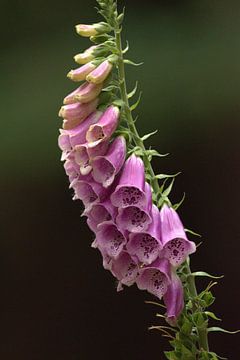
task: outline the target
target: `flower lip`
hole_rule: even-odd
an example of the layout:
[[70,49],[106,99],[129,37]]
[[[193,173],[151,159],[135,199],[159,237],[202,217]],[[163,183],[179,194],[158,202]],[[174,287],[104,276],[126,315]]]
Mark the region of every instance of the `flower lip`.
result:
[[111,200],[114,206],[118,207],[137,206],[143,208],[146,204],[147,201],[145,191],[145,176],[144,165],[141,159],[135,156],[136,155],[131,155],[126,161],[124,166],[120,177],[119,182],[114,192],[111,196]]
[[146,290],[161,299],[162,297],[167,291],[168,286],[171,280],[171,276],[170,271],[171,271],[170,264],[167,259],[158,259],[149,266],[139,269],[139,276],[136,281],[137,285],[140,290]]
[[129,234],[129,241],[127,245],[127,250],[131,256],[136,256],[140,262],[146,265],[149,265],[158,258],[162,249],[160,229],[160,217],[158,208],[153,204],[151,218],[152,216],[152,222],[149,226],[148,229],[143,232],[133,233]]
[[137,262],[132,259],[130,255],[125,251],[122,251],[118,258],[114,260],[113,259],[111,270],[114,276],[120,281],[120,285],[123,284],[127,286],[130,286],[134,284],[138,276],[139,272],[139,268]]
[[182,223],[177,213],[174,209],[164,205],[160,211],[161,223],[161,232],[163,248],[163,254],[171,263],[175,267],[180,265],[184,262],[188,255],[196,251],[196,244],[188,240],[187,236]]
[[112,258],[115,259],[119,256],[122,251],[125,244],[126,244],[127,240],[124,234],[124,232],[120,231],[116,225],[113,221],[106,221],[98,225],[98,230],[96,236],[96,243],[97,247],[102,248],[106,253],[108,255]]

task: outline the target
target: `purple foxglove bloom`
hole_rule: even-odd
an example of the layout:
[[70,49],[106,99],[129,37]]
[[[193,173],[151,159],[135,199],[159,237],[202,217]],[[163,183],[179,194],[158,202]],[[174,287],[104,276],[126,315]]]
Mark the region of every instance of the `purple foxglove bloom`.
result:
[[82,53],[78,54],[74,56],[74,59],[78,64],[83,65],[89,62],[94,59],[94,53],[93,55],[94,50],[99,46],[92,46],[86,50]]
[[115,223],[112,221],[108,221],[102,223],[98,225],[98,230],[96,234],[96,237],[95,246],[101,249],[109,256],[114,259],[116,259],[120,254],[123,250],[124,246],[127,242],[127,240],[125,234],[119,230]]
[[[103,262],[103,266],[105,270],[110,270],[111,272],[112,266],[112,262],[113,262],[112,258],[108,255],[106,253],[103,249],[98,249],[100,252],[102,256]],[[96,248],[95,240],[92,244],[92,247],[95,248]],[[88,223],[88,220],[87,221]]]
[[60,149],[67,152],[71,151],[76,145],[84,144],[86,141],[86,134],[90,126],[91,125],[96,123],[99,119],[102,114],[102,112],[98,111],[96,111],[86,118],[83,122],[73,129],[68,130],[64,130],[60,129],[60,134],[58,140],[58,144]]
[[127,250],[131,256],[136,256],[140,262],[146,265],[150,265],[154,261],[157,259],[162,248],[161,241],[161,235],[160,216],[158,208],[154,204],[152,207],[152,212],[151,216],[152,218],[152,222],[146,231],[137,233],[131,233],[129,236],[129,241],[127,245]]
[[100,184],[95,182],[92,178],[91,175],[87,175],[89,176],[85,176],[86,180],[81,178],[72,186],[75,192],[74,200],[79,198],[83,202],[87,212],[90,210],[93,204],[101,202],[105,200],[109,194],[109,191],[104,188]]
[[91,163],[93,170],[93,177],[95,181],[100,183],[106,188],[112,184],[116,176],[123,166],[126,154],[126,142],[123,136],[119,136],[113,141],[109,147],[107,154],[104,156],[98,156],[93,159]]
[[126,251],[122,251],[122,252],[118,257],[118,258],[112,261],[112,263],[111,270],[114,276],[118,279],[120,283],[118,289],[119,290],[121,290],[121,284],[123,284],[127,286],[130,286],[134,284],[138,276],[139,272],[139,268],[137,262],[131,258],[131,257]]
[[140,290],[145,290],[161,299],[162,297],[167,291],[168,286],[171,280],[170,267],[170,262],[166,259],[158,259],[149,266],[140,269],[139,276],[136,281],[137,285]]
[[144,207],[146,204],[146,197],[144,189],[145,189],[145,173],[143,161],[138,157],[133,154],[127,160],[123,168],[122,173],[117,186],[114,192],[111,196],[111,200],[114,206],[119,207],[126,207],[132,205],[140,207]]
[[86,135],[87,142],[89,143],[89,147],[94,147],[98,144],[110,138],[116,129],[117,128],[120,112],[118,107],[114,106],[109,106],[105,111],[99,120],[97,124],[91,125]]
[[98,84],[102,83],[107,78],[113,67],[113,66],[108,60],[104,60],[100,65],[86,76],[86,80],[91,83]]
[[91,101],[95,99],[100,93],[102,89],[102,84],[91,84],[87,82],[83,84],[64,98],[64,104],[68,105],[69,104],[77,103],[78,102],[82,103],[86,103]]
[[76,163],[80,165],[80,172],[84,175],[88,174],[92,169],[91,160],[93,158],[96,156],[104,155],[105,154],[107,150],[108,144],[107,142],[102,142],[93,148],[89,148],[89,147],[88,143],[87,143],[80,145],[75,146],[74,151],[74,156]]
[[178,276],[173,271],[171,281],[168,287],[167,291],[163,297],[164,302],[167,308],[167,314],[166,312],[167,317],[166,319],[168,323],[172,326],[175,326],[178,318],[182,311],[184,306],[184,296],[182,283]]
[[[123,208],[119,208],[119,213],[116,219],[117,224],[120,229],[125,229],[129,231],[134,233],[145,232],[148,228],[149,225],[152,221],[151,215],[152,201],[152,195],[150,186],[147,182],[145,185],[146,205],[140,208],[139,206],[128,206]],[[114,206],[116,205],[112,202]]]
[[90,62],[76,69],[70,71],[67,75],[67,77],[76,82],[86,80],[86,76],[93,71],[96,67],[92,62]]
[[75,180],[79,178],[80,174],[80,172],[79,165],[72,159],[67,159],[64,164],[64,168],[66,173],[69,178],[70,183],[71,183]]
[[68,130],[72,129],[76,127],[86,119],[89,115],[95,111],[98,104],[98,98],[86,104],[76,103],[63,106],[62,106],[59,112],[59,116],[64,118],[63,123],[63,128],[64,130]]
[[96,233],[98,230],[98,225],[106,221],[115,220],[115,218],[117,214],[117,209],[113,207],[113,206],[108,198],[104,202],[97,204],[92,205],[91,209],[89,211],[85,211],[82,216],[87,216],[88,218],[88,224],[91,230]]
[[183,262],[184,262],[188,255],[196,251],[196,245],[192,242],[188,240],[182,223],[177,213],[174,209],[164,205],[160,211],[161,225],[161,231],[163,250],[163,256],[167,258],[173,266],[179,266]]

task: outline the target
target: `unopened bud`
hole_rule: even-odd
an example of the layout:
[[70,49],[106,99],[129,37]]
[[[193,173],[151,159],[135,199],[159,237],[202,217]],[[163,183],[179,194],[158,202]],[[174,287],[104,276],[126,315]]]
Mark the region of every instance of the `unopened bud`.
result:
[[74,59],[77,63],[82,65],[87,63],[94,59],[95,56],[94,51],[97,47],[98,46],[91,46],[91,47],[82,53],[80,53],[74,56]]
[[111,71],[113,67],[113,65],[107,60],[106,60],[100,64],[97,68],[87,75],[86,80],[89,82],[97,84],[102,83],[107,77]]
[[96,67],[92,62],[89,62],[81,67],[74,70],[71,70],[67,75],[71,80],[76,81],[80,81],[85,80],[87,75],[93,71]]
[[108,24],[104,22],[100,22],[95,24],[89,25],[82,24],[76,25],[76,32],[80,35],[84,37],[89,37],[97,35],[106,33],[110,31],[111,31],[111,29]]

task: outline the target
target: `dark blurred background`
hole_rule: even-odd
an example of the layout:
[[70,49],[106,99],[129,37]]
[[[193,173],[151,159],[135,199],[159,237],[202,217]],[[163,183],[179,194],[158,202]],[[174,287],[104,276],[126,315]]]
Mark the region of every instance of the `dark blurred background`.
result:
[[[1,287],[0,354],[2,360],[91,360],[96,358],[107,360],[144,360],[148,358],[163,359],[162,351],[168,348],[167,342],[157,332],[149,333],[147,326],[158,323],[155,314],[158,309],[143,302],[153,298],[133,287],[117,294],[113,277],[103,269],[98,253],[89,246],[94,237],[81,217],[81,204],[72,200],[60,159],[60,152],[57,147],[58,129],[61,123],[57,115],[62,99],[74,86],[65,76],[74,65],[72,56],[89,46],[88,40],[79,38],[74,31],[74,24],[98,21],[93,0],[52,1],[42,0],[37,1],[1,0],[1,82],[2,122],[0,138],[2,171],[1,181],[1,253],[0,265]],[[239,200],[239,159],[240,27],[240,1],[207,0],[163,1],[119,1],[120,6],[126,5],[127,11],[124,34],[130,43],[129,57],[136,61],[144,61],[144,66],[128,69],[129,89],[137,78],[144,92],[142,102],[138,110],[140,115],[138,123],[141,134],[158,128],[159,132],[152,140],[152,145],[163,153],[168,151],[171,155],[154,163],[157,172],[170,173],[182,171],[182,175],[178,177],[171,198],[177,202],[186,191],[186,199],[180,210],[185,226],[202,234],[203,243],[192,259],[193,271],[202,270],[225,276],[214,289],[217,300],[211,309],[223,318],[223,325],[229,329],[239,328]],[[210,335],[211,350],[232,360],[239,360],[239,335]],[[207,282],[202,279],[198,284],[201,290]]]

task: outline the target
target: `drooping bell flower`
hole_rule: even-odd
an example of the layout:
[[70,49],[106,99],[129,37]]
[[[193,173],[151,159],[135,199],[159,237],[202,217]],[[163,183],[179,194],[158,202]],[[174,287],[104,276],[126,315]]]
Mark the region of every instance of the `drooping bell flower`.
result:
[[76,181],[72,187],[73,188],[75,193],[74,200],[79,199],[83,202],[85,207],[88,212],[93,204],[101,202],[105,200],[109,194],[109,191],[104,188],[103,188],[101,184],[97,183],[92,179],[91,175],[87,175],[89,176],[85,176],[85,179],[80,178],[80,180]]
[[88,217],[87,222],[91,230],[96,233],[98,230],[98,225],[106,221],[115,220],[117,214],[117,210],[111,203],[109,199],[106,199],[104,202],[100,203],[94,204],[89,211],[85,211],[82,216],[86,216]]
[[111,268],[111,270],[113,274],[119,281],[118,291],[122,289],[121,285],[131,286],[135,283],[139,273],[139,268],[138,264],[126,251],[122,251],[118,258],[112,261]]
[[134,233],[145,232],[148,228],[152,221],[151,215],[152,201],[152,197],[151,188],[149,184],[145,183],[144,193],[146,197],[146,202],[145,206],[140,207],[135,205],[135,206],[131,205],[123,208],[118,208],[118,215],[116,219],[116,223],[117,223],[120,229],[125,229],[129,231]]
[[76,103],[62,106],[59,112],[59,116],[64,118],[63,123],[63,129],[68,130],[75,128],[77,126],[85,120],[89,115],[95,111],[98,104],[98,98],[86,104]]
[[91,83],[98,84],[103,83],[110,73],[113,67],[112,63],[107,60],[105,60],[95,69],[86,76],[86,80]]
[[140,207],[144,207],[146,205],[145,184],[145,173],[144,166],[143,162],[140,157],[138,157],[133,154],[127,160],[123,168],[122,173],[120,177],[119,182],[114,192],[111,196],[111,200],[114,206],[123,208],[131,205]]
[[162,208],[160,212],[161,224],[161,231],[163,250],[163,256],[167,258],[174,267],[178,266],[184,262],[188,255],[196,251],[196,244],[188,240],[182,223],[176,211],[172,208],[165,204]]
[[137,233],[131,233],[129,236],[129,241],[127,244],[127,250],[131,256],[136,256],[140,262],[146,265],[149,265],[157,259],[159,255],[162,248],[161,239],[161,235],[160,216],[158,208],[154,204],[152,207],[152,211],[151,215],[152,219],[152,223],[151,223],[146,231]]
[[100,93],[102,89],[102,84],[91,84],[87,82],[83,84],[64,98],[64,104],[70,104],[79,102],[82,103],[87,103],[97,98]]
[[110,27],[107,23],[103,22],[100,22],[95,24],[89,25],[83,24],[79,24],[75,26],[76,30],[76,32],[80,35],[84,37],[89,37],[108,32],[112,29]]
[[140,269],[138,277],[136,281],[137,285],[140,290],[146,290],[150,293],[161,299],[166,292],[168,287],[171,280],[171,273],[170,264],[167,259],[160,259],[158,258],[155,262],[148,266]]
[[93,62],[88,62],[88,63],[76,69],[70,71],[67,75],[67,77],[76,82],[86,80],[87,75],[93,71],[96,67]]
[[86,135],[86,138],[89,145],[89,147],[94,147],[100,143],[110,138],[116,129],[118,125],[118,123],[120,112],[118,107],[112,105],[107,108],[97,123],[93,125],[91,125]]
[[83,65],[93,60],[94,58],[94,50],[96,50],[98,46],[92,46],[86,50],[82,53],[80,53],[74,56],[74,59],[78,64]]
[[76,164],[75,160],[70,158],[71,159],[67,159],[64,164],[64,167],[66,174],[69,178],[70,185],[73,181],[78,179],[80,175],[80,171],[79,166],[80,165]]
[[98,230],[96,234],[96,238],[95,243],[96,247],[100,248],[101,249],[109,256],[113,259],[116,259],[120,254],[123,250],[124,245],[128,242],[127,241],[126,235],[122,230],[121,232],[113,221],[108,221],[102,223],[98,225]]
[[80,172],[84,175],[88,174],[92,169],[91,159],[97,156],[100,156],[105,155],[106,152],[108,147],[108,143],[106,141],[101,143],[100,143],[96,146],[93,148],[89,148],[89,147],[88,143],[86,143],[75,146],[74,151],[74,157],[77,164],[80,165]]
[[182,283],[181,281],[175,272],[172,272],[171,281],[168,287],[167,291],[163,297],[163,299],[167,309],[166,315],[166,319],[168,323],[172,326],[175,326],[178,318],[182,311],[184,306],[184,296]]
[[73,129],[67,130],[60,129],[60,134],[58,138],[58,145],[60,149],[64,152],[69,152],[77,145],[82,144],[86,142],[86,134],[90,126],[91,125],[97,122],[102,114],[102,112],[98,111],[96,111],[89,115],[83,122]]
[[93,159],[91,164],[93,169],[93,177],[95,181],[100,183],[106,188],[112,184],[116,176],[119,172],[123,166],[126,155],[126,142],[123,136],[119,136],[113,141],[109,147],[107,154],[104,156],[98,156]]

